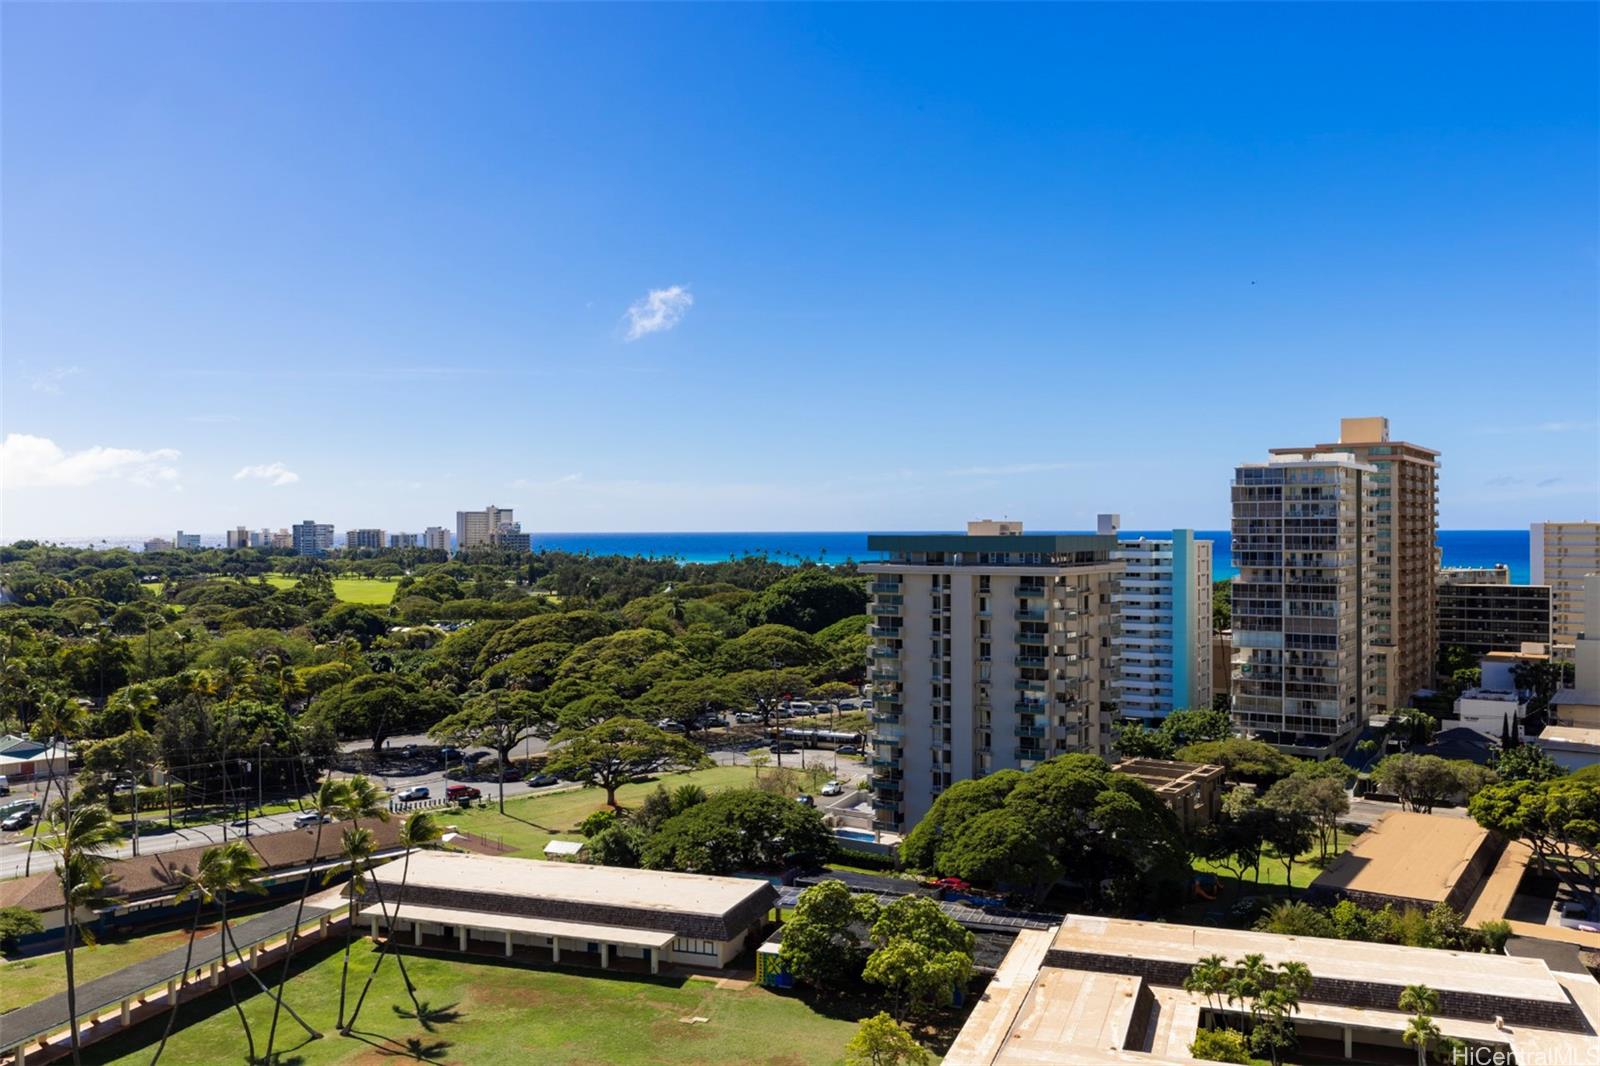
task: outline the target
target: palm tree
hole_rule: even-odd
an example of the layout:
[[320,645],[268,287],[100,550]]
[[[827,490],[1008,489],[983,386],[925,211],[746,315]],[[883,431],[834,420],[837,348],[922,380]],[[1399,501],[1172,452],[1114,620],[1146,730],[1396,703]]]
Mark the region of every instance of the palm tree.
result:
[[1210,955],[1200,959],[1182,985],[1186,991],[1204,995],[1208,1007],[1212,1012],[1212,1025],[1215,1026],[1215,1016],[1220,1012],[1222,995],[1226,988],[1228,973],[1224,957],[1220,955]]
[[89,929],[80,923],[79,913],[104,904],[108,899],[105,852],[119,836],[117,824],[107,808],[98,804],[81,805],[75,812],[64,800],[57,832],[44,845],[57,855],[56,874],[63,901],[64,955],[72,1057],[75,1064],[81,1062],[74,963],[77,936],[82,935],[85,943],[94,942]]
[[[433,816],[427,812],[417,811],[408,816],[399,833],[399,842],[405,850],[402,862],[402,873],[388,932],[353,1010],[345,1031],[353,1028],[368,992],[385,958],[394,942],[395,932],[409,871],[409,861],[413,851],[438,847],[443,834]],[[396,961],[400,967],[408,993],[420,1019],[422,1009],[415,993],[415,987],[405,972],[403,959],[397,952]]]
[[346,783],[324,777],[315,795],[312,808],[318,815],[314,840],[293,923],[289,928],[284,963],[278,985],[264,1057],[270,1062],[272,1058],[277,1028],[305,904],[312,883],[311,868],[320,854],[320,844],[324,823],[342,813],[348,790]]
[[1403,1036],[1404,1043],[1416,1045],[1418,1066],[1426,1066],[1428,1046],[1443,1035],[1431,1018],[1439,1010],[1439,997],[1436,991],[1425,985],[1414,984],[1405,986],[1398,1000],[1398,1009],[1414,1013]]
[[[358,897],[365,895],[367,888],[366,875],[376,848],[376,839],[371,830],[351,825],[342,832],[342,854],[349,866],[349,900],[336,1026],[343,1032],[348,975],[354,930],[356,923]],[[334,868],[324,880],[329,880],[339,872]]]
[[[215,903],[219,906],[221,929],[219,933],[219,964],[226,970],[230,929],[227,916],[227,899],[231,893],[263,891],[253,877],[262,868],[256,853],[242,841],[236,840],[203,851],[195,872],[182,874],[183,885],[175,897],[175,903],[195,899],[195,912],[189,935],[184,968],[184,979],[186,983],[202,913],[207,905]],[[151,1065],[159,1061],[173,1029],[182,992],[181,984],[176,998],[170,1006],[167,1023]],[[245,1033],[251,1062],[255,1057],[252,1031],[229,981],[230,996]]]
[[64,774],[58,785],[53,768],[56,745],[84,732],[87,721],[86,713],[77,702],[56,691],[50,691],[41,697],[32,732],[33,737],[50,745],[46,753],[50,770],[38,815],[34,820],[24,870],[24,878],[31,873],[31,857],[37,844],[40,824],[49,813],[50,793],[52,785],[60,789],[62,805],[68,803],[69,776]]

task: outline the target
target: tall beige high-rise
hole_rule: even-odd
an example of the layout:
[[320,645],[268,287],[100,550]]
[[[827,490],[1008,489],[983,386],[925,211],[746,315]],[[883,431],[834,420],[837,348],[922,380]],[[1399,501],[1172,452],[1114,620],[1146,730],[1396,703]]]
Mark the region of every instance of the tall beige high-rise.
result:
[[501,526],[512,523],[514,519],[513,510],[490,505],[480,511],[457,511],[456,516],[456,547],[458,551],[492,544]]
[[1433,686],[1437,647],[1437,594],[1435,574],[1437,535],[1437,488],[1439,452],[1415,444],[1390,440],[1387,417],[1342,418],[1339,442],[1305,447],[1273,449],[1273,454],[1293,453],[1307,455],[1342,453],[1375,469],[1366,482],[1372,510],[1366,521],[1368,558],[1371,581],[1364,608],[1368,642],[1364,702],[1368,712],[1381,714],[1409,707],[1413,693]]
[[1600,619],[1585,619],[1584,580],[1588,574],[1600,573],[1600,522],[1592,521],[1534,523],[1530,528],[1530,584],[1545,584],[1551,587],[1551,639],[1557,645],[1572,645],[1587,628],[1592,638],[1600,627]]

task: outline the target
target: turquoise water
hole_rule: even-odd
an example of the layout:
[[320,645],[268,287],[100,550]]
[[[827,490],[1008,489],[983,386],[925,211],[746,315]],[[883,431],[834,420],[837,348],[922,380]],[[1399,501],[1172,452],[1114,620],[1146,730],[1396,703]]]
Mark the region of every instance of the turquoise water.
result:
[[[876,554],[867,552],[865,532],[813,532],[593,533],[535,533],[535,549],[677,558],[684,562],[716,562],[751,554],[764,554],[781,562],[867,560]],[[1516,583],[1527,583],[1529,532],[1525,530],[1441,531],[1438,538],[1446,566],[1485,567],[1506,562]],[[1236,575],[1231,559],[1231,534],[1226,531],[1198,531],[1196,535],[1213,543],[1213,576],[1217,581]],[[1170,536],[1170,531],[1122,531],[1123,538]]]

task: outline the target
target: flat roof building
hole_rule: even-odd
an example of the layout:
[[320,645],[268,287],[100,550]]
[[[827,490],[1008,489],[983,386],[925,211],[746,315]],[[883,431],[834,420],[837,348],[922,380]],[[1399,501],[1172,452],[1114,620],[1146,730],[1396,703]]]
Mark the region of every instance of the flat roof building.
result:
[[1065,752],[1108,753],[1112,739],[1116,578],[1124,565],[1111,556],[1118,544],[1113,534],[1029,534],[1019,522],[986,520],[969,523],[966,534],[870,535],[867,547],[888,557],[859,567],[873,577],[869,659],[873,696],[873,800],[875,825],[896,831],[913,826],[950,785],[1002,769],[1025,769]]
[[1506,841],[1469,818],[1399,811],[1386,814],[1370,829],[1361,835],[1312,882],[1307,895],[1329,901],[1344,898],[1375,909],[1387,904],[1427,908],[1442,902],[1465,914],[1468,901],[1502,854]]
[[308,519],[292,527],[292,547],[297,555],[308,556],[321,556],[331,550],[333,545],[333,524],[320,524]]
[[380,550],[386,546],[386,535],[384,530],[376,528],[363,528],[346,531],[345,551],[354,551],[363,549]]
[[1401,1039],[1413,1014],[1399,1011],[1398,1000],[1407,985],[1424,985],[1438,993],[1440,1007],[1432,1019],[1442,1033],[1470,1045],[1513,1054],[1518,1062],[1584,1062],[1600,1056],[1600,989],[1589,975],[1554,971],[1541,959],[1469,953],[1069,914],[1055,930],[1022,930],[943,1060],[956,1066],[1044,1066],[1048,1064],[1190,1064],[1199,1061],[1188,1050],[1216,1004],[1181,987],[1199,959],[1216,954],[1231,962],[1258,953],[1269,968],[1288,961],[1305,963],[1314,980],[1290,1021],[1309,1061],[1398,1062],[1416,1054]]
[[1185,832],[1191,832],[1207,825],[1221,813],[1225,769],[1221,766],[1160,759],[1126,759],[1112,766],[1115,771],[1132,777],[1149,787],[1173,811]]
[[453,937],[460,950],[470,950],[473,941],[486,942],[513,956],[519,946],[549,960],[595,958],[605,967],[614,959],[632,959],[656,971],[660,962],[718,968],[728,964],[745,949],[747,936],[761,931],[779,897],[770,882],[759,880],[431,851],[412,854],[403,895],[399,895],[399,869],[380,869],[372,876],[382,884],[389,911],[374,905],[359,912],[374,933],[392,921],[395,933],[410,934],[416,944],[428,937]]
[[456,550],[462,551],[477,547],[488,546],[493,543],[496,535],[502,525],[508,525],[514,522],[513,510],[490,505],[479,511],[456,511]]
[[[1209,709],[1212,704],[1212,545],[1189,529],[1175,529],[1169,538],[1120,539],[1111,557],[1124,565],[1112,600],[1118,608],[1119,631],[1111,640],[1121,666],[1113,683],[1119,716],[1153,725],[1174,711],[1189,708]],[[1116,532],[1114,521],[1099,531]]]
[[1551,640],[1551,588],[1547,585],[1511,585],[1508,566],[1501,565],[1491,569],[1439,569],[1437,576],[1437,652],[1459,647],[1475,658],[1493,651],[1517,651],[1526,643],[1550,644]]

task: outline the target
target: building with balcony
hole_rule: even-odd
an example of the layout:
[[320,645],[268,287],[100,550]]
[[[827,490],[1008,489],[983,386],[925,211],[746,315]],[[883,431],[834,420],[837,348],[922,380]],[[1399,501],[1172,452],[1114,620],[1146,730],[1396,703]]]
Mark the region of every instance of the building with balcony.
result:
[[1105,755],[1112,741],[1116,578],[1121,574],[1114,535],[1027,534],[1018,522],[978,521],[961,534],[868,536],[868,548],[887,557],[859,568],[872,577],[869,676],[873,686],[873,801],[877,826],[887,829],[910,828],[950,784],[1004,769],[1026,769],[1059,753],[1082,751]]
[[193,534],[178,530],[175,534],[173,545],[177,550],[200,550],[202,546],[202,539],[200,534]]
[[1511,585],[1509,569],[1502,563],[1492,568],[1442,568],[1437,573],[1438,651],[1459,647],[1475,658],[1496,651],[1520,651],[1524,644],[1548,645],[1551,640],[1551,588],[1547,585]]
[[[1530,528],[1530,584],[1551,587],[1551,640],[1558,645],[1572,645],[1586,628],[1583,588],[1584,577],[1600,572],[1600,521],[1534,523]],[[1588,629],[1600,629],[1600,625],[1589,625]]]
[[350,529],[345,536],[345,550],[352,551],[363,549],[382,550],[385,546],[387,537],[384,530],[372,528]]
[[[1113,599],[1120,620],[1120,633],[1112,642],[1120,667],[1114,684],[1119,716],[1155,725],[1173,711],[1188,708],[1210,709],[1212,701],[1212,679],[1211,542],[1196,538],[1193,530],[1177,529],[1170,538],[1120,539],[1112,557],[1124,564]],[[1099,532],[1116,534],[1116,515],[1101,515]]]
[[513,510],[490,505],[480,511],[456,511],[456,547],[458,551],[491,545],[502,525],[514,523]]
[[419,535],[415,533],[391,533],[388,542],[390,548],[400,549],[407,548],[417,548],[419,544]]
[[450,532],[446,527],[430,526],[422,533],[422,546],[429,550],[435,550],[448,552],[450,548]]
[[1343,454],[1374,468],[1366,486],[1371,511],[1366,521],[1367,557],[1364,563],[1371,576],[1363,607],[1367,629],[1364,701],[1371,713],[1384,713],[1410,707],[1412,694],[1432,687],[1438,642],[1436,596],[1438,452],[1418,445],[1390,440],[1388,420],[1382,417],[1341,419],[1339,443],[1271,450],[1276,454],[1322,455]]
[[172,541],[165,538],[157,537],[153,537],[144,541],[142,549],[146,552],[164,551],[173,549],[174,545]]
[[1368,719],[1364,608],[1373,579],[1367,562],[1370,507],[1368,479],[1377,469],[1345,453],[1273,453],[1268,462],[1238,466],[1232,486],[1232,552],[1239,574],[1232,582],[1232,716],[1237,729],[1295,754],[1324,755],[1350,742]]
[[240,526],[228,531],[225,536],[225,546],[230,549],[239,549],[251,547],[251,536],[249,531],[246,527]]
[[329,524],[320,524],[308,519],[291,527],[292,547],[296,555],[322,556],[333,547],[333,526]]
[[491,542],[501,549],[519,552],[528,552],[532,550],[531,534],[522,532],[519,522],[504,522],[496,529]]

